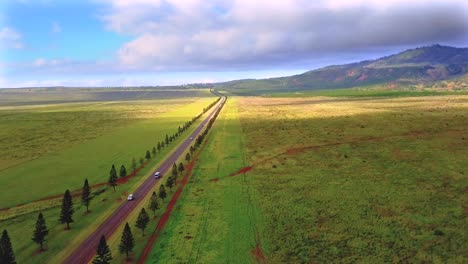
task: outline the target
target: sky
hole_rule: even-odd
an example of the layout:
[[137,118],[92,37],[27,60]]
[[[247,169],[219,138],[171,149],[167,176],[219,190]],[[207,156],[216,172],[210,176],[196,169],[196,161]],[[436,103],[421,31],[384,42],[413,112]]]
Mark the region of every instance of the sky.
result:
[[379,57],[416,47],[438,44],[460,47],[468,47],[468,0],[241,0],[26,0],[1,0],[0,5],[0,87],[71,86],[117,86],[166,85],[216,82],[247,78],[265,78],[292,75],[333,64],[341,64]]

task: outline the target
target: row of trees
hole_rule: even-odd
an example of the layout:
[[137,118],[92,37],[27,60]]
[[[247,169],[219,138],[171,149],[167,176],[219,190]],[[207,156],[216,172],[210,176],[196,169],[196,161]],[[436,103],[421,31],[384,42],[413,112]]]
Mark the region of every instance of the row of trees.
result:
[[[157,153],[161,152],[162,149],[167,146],[174,141],[193,124],[196,120],[200,118],[202,114],[206,112],[220,100],[219,98],[207,107],[203,109],[203,112],[194,117],[191,121],[186,122],[181,126],[179,126],[177,132],[171,135],[166,134],[164,140],[158,141],[156,145],[152,147],[151,151],[147,150],[144,157],[139,159],[140,163],[140,166],[143,166],[145,159],[148,161],[156,156]],[[117,178],[117,173],[114,163],[110,170],[108,183],[115,191],[115,187],[117,184],[118,176]],[[121,165],[120,172],[120,177],[124,177],[127,176],[127,171],[124,165]],[[133,174],[135,174],[137,167],[135,157],[132,160],[132,166]]]

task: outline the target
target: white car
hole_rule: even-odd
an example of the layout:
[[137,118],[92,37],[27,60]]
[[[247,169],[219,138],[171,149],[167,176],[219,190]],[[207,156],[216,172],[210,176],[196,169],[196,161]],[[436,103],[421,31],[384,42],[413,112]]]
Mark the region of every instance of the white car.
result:
[[193,140],[193,137],[190,137],[190,140]]
[[134,200],[134,195],[133,194],[129,194],[127,198],[128,201]]
[[154,176],[157,180],[158,179],[161,177],[161,174],[158,170],[157,172],[155,172]]

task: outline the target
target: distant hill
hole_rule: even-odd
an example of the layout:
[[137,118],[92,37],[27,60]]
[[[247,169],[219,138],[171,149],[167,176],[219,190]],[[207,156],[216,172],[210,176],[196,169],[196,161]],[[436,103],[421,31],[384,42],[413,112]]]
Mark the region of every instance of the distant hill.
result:
[[365,61],[343,65],[336,65],[310,71],[294,76],[255,80],[253,79],[239,80],[216,84],[217,87],[239,94],[254,94],[321,89],[348,88],[362,86],[380,85],[399,86],[419,84],[429,84],[437,81],[450,79],[468,73],[468,48],[458,48],[438,45],[434,45],[409,50],[393,55],[374,60]]

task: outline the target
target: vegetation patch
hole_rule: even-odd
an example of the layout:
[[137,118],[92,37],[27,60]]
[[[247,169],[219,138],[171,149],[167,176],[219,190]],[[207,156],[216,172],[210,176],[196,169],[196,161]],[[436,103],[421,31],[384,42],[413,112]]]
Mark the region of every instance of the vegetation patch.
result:
[[239,110],[244,135],[246,139],[246,153],[251,171],[247,174],[256,193],[256,201],[265,221],[264,242],[269,244],[262,251],[270,263],[301,263],[410,262],[442,262],[465,263],[464,245],[468,242],[463,234],[466,224],[466,160],[468,143],[464,135],[468,132],[467,114],[468,96],[441,96],[358,100],[344,100],[248,98],[242,99]]

